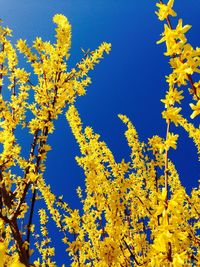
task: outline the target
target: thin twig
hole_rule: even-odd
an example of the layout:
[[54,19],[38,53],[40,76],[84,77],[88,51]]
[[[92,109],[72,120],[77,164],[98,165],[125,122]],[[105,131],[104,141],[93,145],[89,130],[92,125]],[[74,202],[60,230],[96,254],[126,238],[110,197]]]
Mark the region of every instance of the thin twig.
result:
[[35,206],[36,196],[36,189],[34,189],[34,190],[31,201],[31,207],[29,219],[27,227],[27,235],[26,240],[28,244],[26,245],[28,246],[27,251],[27,256],[29,259],[29,254],[30,240],[31,226],[33,218],[34,206]]

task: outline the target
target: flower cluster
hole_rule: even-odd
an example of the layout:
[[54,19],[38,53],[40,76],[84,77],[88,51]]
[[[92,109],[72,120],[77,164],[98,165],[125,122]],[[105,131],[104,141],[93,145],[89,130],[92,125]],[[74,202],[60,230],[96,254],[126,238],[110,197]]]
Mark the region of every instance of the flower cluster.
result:
[[[91,82],[89,72],[103,58],[104,54],[110,52],[110,44],[104,42],[95,50],[83,55],[83,59],[70,70],[67,65],[71,44],[71,26],[65,15],[58,14],[53,17],[53,21],[56,25],[55,43],[52,44],[37,37],[30,46],[26,40],[18,40],[16,46],[12,45],[10,38],[11,30],[0,25],[0,146],[1,150],[0,157],[0,241],[1,247],[0,266],[30,266],[33,248],[30,242],[31,236],[35,238],[34,252],[38,250],[40,256],[33,266],[56,266],[52,259],[54,252],[54,248],[49,246],[50,240],[47,236],[48,232],[47,222],[49,218],[44,209],[39,210],[40,217],[41,233],[40,236],[32,220],[35,213],[35,202],[39,199],[43,199],[49,213],[59,229],[65,231],[61,221],[60,204],[44,180],[45,163],[47,154],[51,147],[48,143],[48,137],[54,130],[54,122],[68,105],[75,102],[76,98],[86,93],[86,88]],[[17,137],[19,131],[29,132],[28,140],[32,137],[29,151],[24,152],[23,143],[19,142]],[[18,52],[22,53],[31,66],[33,71],[29,73],[19,65]],[[63,203],[62,207],[67,207]]]

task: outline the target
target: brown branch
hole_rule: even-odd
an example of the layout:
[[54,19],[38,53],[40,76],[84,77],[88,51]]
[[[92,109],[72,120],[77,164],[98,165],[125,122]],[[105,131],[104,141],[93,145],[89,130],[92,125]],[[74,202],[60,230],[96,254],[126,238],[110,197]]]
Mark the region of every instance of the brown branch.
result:
[[21,210],[21,205],[23,204],[26,197],[26,195],[28,191],[30,184],[31,186],[31,181],[29,181],[25,183],[25,185],[24,189],[23,194],[18,203],[15,211],[12,217],[11,216],[11,220],[16,219],[17,219],[18,215],[19,216],[21,212],[20,208]]
[[9,210],[11,207],[12,200],[11,197],[8,192],[3,181],[3,178],[2,171],[0,168],[0,181],[1,185],[0,189],[0,193],[2,204],[2,206],[4,202],[4,205],[8,207]]
[[[165,156],[165,165],[164,169],[165,181],[165,188],[166,192],[165,203],[165,210],[167,210],[168,204],[169,192],[168,177],[169,173],[168,168],[168,150],[166,147]],[[173,261],[172,256],[172,246],[171,242],[168,242],[168,243],[167,260],[168,258],[169,262],[171,262]],[[166,137],[166,141],[167,141],[170,130],[170,120],[167,121]],[[169,225],[169,217],[167,212],[166,211],[167,221]]]
[[[34,189],[34,190],[31,202],[31,207],[28,225],[27,226],[27,235],[26,239],[28,243],[27,256],[29,259],[29,248],[31,224],[32,224],[34,208],[36,199],[36,189]],[[25,199],[27,193],[31,182],[30,182],[26,184],[24,191],[24,193],[19,202],[15,213],[15,217],[17,217],[20,212],[20,208]],[[43,146],[46,142],[46,140],[40,142],[40,146],[38,150],[38,154],[36,157],[36,172],[38,172],[41,161],[41,157],[40,155],[42,154]],[[30,161],[34,154],[37,143],[39,132],[37,129],[34,135],[33,143],[31,144],[31,148],[30,152],[29,161]],[[56,85],[55,90],[55,94],[53,102],[53,106],[54,106],[56,102],[57,91],[58,89]],[[43,131],[43,133],[46,137],[48,134],[48,127],[46,126]],[[48,121],[51,121],[51,114],[49,113]],[[25,178],[29,171],[29,169],[28,167],[25,174]]]
[[146,207],[144,203],[141,199],[140,197],[136,196],[135,195],[136,199],[137,197],[138,199],[141,203],[146,209],[149,213],[151,215],[152,215],[151,211]]
[[[126,266],[127,267],[129,266],[130,258],[129,261],[127,259],[125,255],[123,249],[123,247],[120,243],[120,248],[122,252],[123,256],[125,260]],[[121,266],[123,267],[122,264]]]
[[19,252],[19,256],[21,263],[22,263],[26,266],[28,267],[29,266],[29,262],[27,256],[26,249],[25,249],[23,240],[18,227],[17,223],[15,219],[11,219],[9,223],[11,230],[13,234],[14,240],[16,241],[18,250]]
[[27,256],[29,259],[29,251],[30,243],[29,245],[30,241],[31,225],[32,224],[33,216],[34,209],[36,198],[36,189],[34,189],[34,190],[31,201],[31,208],[30,212],[29,219],[27,227],[27,235],[26,239],[28,248],[27,249]]
[[187,74],[188,80],[189,80],[193,90],[194,94],[199,101],[200,99],[200,98],[197,94],[197,90],[195,86],[191,75],[189,74]]
[[29,80],[26,82],[32,86],[30,87],[36,86]]
[[30,161],[34,154],[37,143],[39,131],[39,129],[37,129],[34,134],[33,142],[32,142],[29,156],[29,161]]
[[[3,70],[3,66],[4,68],[3,62],[0,66],[0,72],[1,70],[0,77],[0,81],[3,80],[3,72],[2,74]],[[5,51],[4,50],[4,47],[5,45],[3,42],[1,52]],[[4,86],[0,85],[0,94],[2,94],[2,87]]]
[[[24,177],[23,180],[25,183],[26,184],[24,189],[23,194],[19,201],[14,214],[13,214],[12,218],[17,218],[21,211],[20,210],[21,206],[25,199],[30,185],[31,185],[31,181],[25,182],[26,177],[29,172],[30,167],[27,167],[25,171]],[[30,162],[32,157],[33,157],[34,153],[37,143],[38,138],[39,130],[36,130],[36,131],[34,135],[33,142],[32,142],[30,151],[29,158],[28,162]],[[13,193],[15,195],[18,189],[18,186]]]
[[[166,149],[165,154],[165,165],[164,169],[165,181],[165,186],[166,194],[165,203],[167,209],[168,201],[168,193],[169,195],[168,188],[168,173],[169,175],[168,166],[168,149]],[[167,121],[166,137],[166,141],[167,141],[170,130],[170,120]]]
[[168,247],[167,258],[169,262],[173,262],[172,253],[172,243],[170,242],[168,242]]
[[141,266],[147,263],[148,262],[139,263],[139,262],[136,258],[136,257],[131,250],[129,246],[125,240],[123,236],[122,241],[123,239],[124,243],[126,246],[128,250],[131,255],[131,256],[135,262],[138,266]]

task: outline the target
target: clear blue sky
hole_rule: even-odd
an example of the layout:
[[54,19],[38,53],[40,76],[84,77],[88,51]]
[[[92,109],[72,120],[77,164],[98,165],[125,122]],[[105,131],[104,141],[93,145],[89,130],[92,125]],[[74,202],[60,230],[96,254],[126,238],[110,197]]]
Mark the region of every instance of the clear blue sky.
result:
[[[124,137],[125,128],[116,115],[120,113],[126,114],[132,121],[136,127],[141,140],[145,141],[154,134],[158,134],[164,137],[166,126],[161,117],[163,106],[160,100],[164,96],[167,85],[164,78],[170,71],[167,58],[162,55],[165,50],[164,45],[155,45],[163,29],[163,25],[154,14],[156,1],[134,0],[36,0],[32,1],[22,0],[0,0],[1,11],[0,15],[6,25],[13,29],[13,42],[18,38],[26,39],[29,44],[36,36],[40,36],[45,40],[54,41],[54,26],[52,19],[54,14],[61,13],[67,16],[72,26],[72,45],[70,63],[72,67],[82,56],[81,48],[88,48],[95,49],[102,41],[112,42],[112,51],[96,68],[91,74],[92,84],[88,89],[87,95],[77,100],[76,105],[85,124],[92,126],[94,130],[98,132],[111,149],[119,162],[123,158],[128,159],[129,150]],[[84,176],[82,170],[77,166],[74,157],[79,154],[78,147],[63,116],[56,123],[56,131],[49,139],[54,149],[48,154],[46,179],[52,186],[52,191],[59,195],[64,195],[64,199],[68,201],[72,207],[79,207],[78,200],[74,197],[76,187],[84,182]],[[199,167],[194,146],[183,131],[178,131],[181,135],[178,149],[171,155],[181,175],[181,180],[189,193],[193,185],[197,187],[197,181],[199,177]],[[200,3],[196,0],[175,0],[175,9],[185,24],[193,24],[192,28],[187,36],[192,45],[196,46],[200,44],[199,35],[200,29],[199,18]],[[57,258],[60,267],[65,260],[62,255],[63,251],[59,249]],[[186,104],[186,113],[190,110]],[[190,96],[185,100],[190,102]]]

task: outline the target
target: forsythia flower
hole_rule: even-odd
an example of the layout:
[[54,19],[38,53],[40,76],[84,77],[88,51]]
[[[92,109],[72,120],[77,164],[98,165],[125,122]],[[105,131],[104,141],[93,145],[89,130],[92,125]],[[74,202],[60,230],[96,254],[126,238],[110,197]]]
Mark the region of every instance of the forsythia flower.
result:
[[165,105],[165,108],[167,108],[174,105],[177,101],[180,105],[180,100],[182,100],[184,98],[182,94],[183,92],[183,90],[179,91],[175,88],[171,89],[167,92],[167,93],[165,97],[165,99],[161,99],[161,103],[162,101]]
[[174,0],[169,0],[169,1],[166,5],[162,3],[157,3],[156,6],[159,7],[159,11],[157,12],[155,12],[158,17],[161,21],[165,19],[170,15],[172,16],[176,16],[177,15],[175,11],[173,10],[172,9],[174,2]]
[[179,113],[181,110],[181,108],[173,107],[169,107],[168,109],[162,112],[162,117],[168,121],[170,120],[177,126],[182,117]]
[[192,27],[189,25],[182,26],[182,19],[179,19],[176,29],[172,29],[168,26],[165,23],[164,27],[164,31],[162,35],[163,36],[158,42],[157,40],[157,44],[159,44],[163,42],[166,42],[167,52],[166,50],[166,55],[170,55],[170,56],[176,53],[177,46],[177,42],[179,45],[179,43],[183,46],[186,42],[187,40],[185,36],[185,33]]
[[56,14],[53,18],[53,21],[57,24],[63,27],[67,26],[68,25],[68,21],[66,17],[64,15],[60,14]]
[[178,136],[177,134],[169,133],[166,141],[165,142],[166,150],[167,150],[171,147],[174,149],[176,149],[177,142]]
[[173,266],[176,267],[180,267],[184,266],[184,263],[187,258],[185,254],[185,252],[184,252],[180,254],[176,253],[173,258]]
[[153,151],[154,152],[161,150],[161,151],[164,150],[163,140],[160,136],[156,135],[151,138],[148,138],[148,143],[150,147],[149,149]]
[[193,111],[193,112],[190,117],[192,118],[190,119],[193,119],[198,115],[200,114],[200,101],[199,99],[196,105],[195,105],[191,103],[190,106]]

